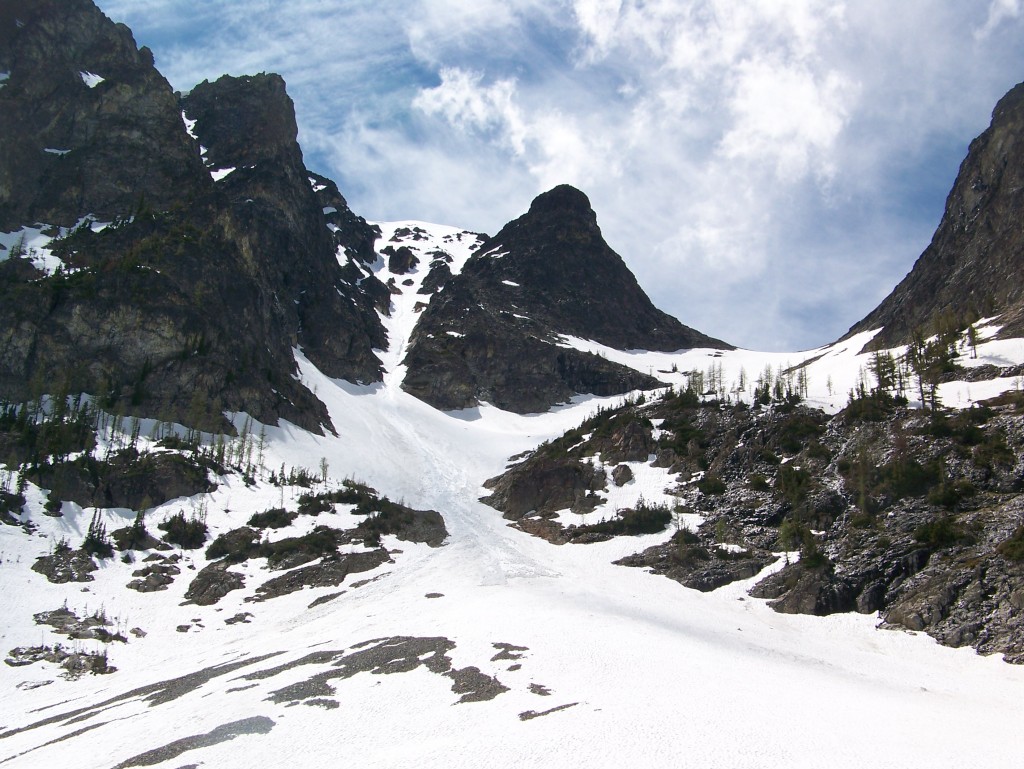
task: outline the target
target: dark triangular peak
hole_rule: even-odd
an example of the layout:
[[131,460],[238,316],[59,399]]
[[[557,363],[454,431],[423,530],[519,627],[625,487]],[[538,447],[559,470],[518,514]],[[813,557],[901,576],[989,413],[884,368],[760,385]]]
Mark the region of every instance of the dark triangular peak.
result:
[[504,226],[496,236],[486,240],[458,275],[449,280],[423,313],[414,333],[406,361],[408,368],[403,388],[434,406],[446,409],[468,407],[483,401],[517,412],[541,411],[578,394],[611,395],[661,386],[661,382],[645,373],[563,344],[562,336],[580,337],[617,349],[675,350],[696,347],[728,348],[726,344],[694,331],[654,307],[620,257],[604,241],[586,195],[564,184],[537,197],[526,214]]
[[962,328],[978,317],[1001,315],[1005,334],[1018,335],[1024,333],[1024,224],[1021,213],[1024,208],[1024,84],[1019,84],[997,103],[989,128],[972,142],[946,203],[944,214],[931,242],[905,278],[875,310],[850,329],[850,334],[883,327],[871,346],[884,347],[908,342],[916,329],[928,335],[953,324]]
[[465,273],[507,295],[507,300],[559,333],[570,334],[621,349],[673,350],[696,347],[731,349],[730,345],[689,328],[654,306],[619,255],[606,244],[586,194],[568,185],[561,185],[536,197],[527,213],[504,226],[499,233],[485,243],[478,255],[466,266]]

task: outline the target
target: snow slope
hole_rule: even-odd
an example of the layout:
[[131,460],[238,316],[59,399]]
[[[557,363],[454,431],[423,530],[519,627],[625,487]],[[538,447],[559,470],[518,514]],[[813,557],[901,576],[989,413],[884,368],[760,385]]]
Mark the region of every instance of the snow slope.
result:
[[[58,536],[80,539],[94,511],[66,507],[62,519],[41,516],[42,493],[28,488],[32,537],[12,526],[0,526],[0,607],[4,648],[59,640],[30,615],[63,604],[83,613],[102,608],[125,628],[140,627],[147,635],[110,647],[115,674],[63,681],[47,663],[0,669],[0,761],[13,767],[256,766],[464,767],[665,766],[709,767],[1018,766],[1024,669],[937,645],[925,635],[876,630],[877,617],[848,614],[821,618],[777,614],[744,592],[754,580],[704,594],[610,561],[669,537],[670,532],[583,546],[556,546],[507,527],[496,511],[478,502],[484,480],[502,471],[508,458],[576,425],[599,406],[620,400],[583,397],[545,414],[519,416],[485,406],[459,412],[440,413],[400,390],[404,349],[414,324],[426,260],[413,273],[392,277],[383,257],[373,268],[401,288],[385,321],[391,344],[381,355],[387,372],[383,384],[358,386],[325,377],[297,350],[301,377],[328,407],[338,435],[316,436],[291,426],[267,427],[264,465],[315,468],[325,461],[334,482],[353,477],[408,505],[442,512],[451,537],[439,550],[384,537],[395,560],[336,588],[308,589],[260,603],[245,602],[252,589],[231,592],[215,606],[180,605],[194,566],[205,564],[200,550],[184,554],[183,573],[166,592],[140,594],[123,588],[135,566],[111,558],[88,584],[52,585],[27,568]],[[841,408],[864,360],[856,355],[865,340],[855,339],[839,347],[791,355],[693,350],[679,353],[599,352],[682,385],[682,371],[721,364],[725,381],[818,356],[809,369],[810,400],[829,409]],[[204,505],[213,534],[243,525],[251,514],[281,504],[294,510],[299,489],[259,484],[248,489],[235,474],[210,495],[167,503],[165,512]],[[422,254],[438,246],[451,253],[454,273],[468,257],[471,238],[430,224],[383,225],[382,247],[403,226],[429,230],[428,241],[401,241]],[[1022,361],[1020,343],[989,342],[979,347],[979,359]],[[244,565],[249,589],[266,576],[258,561]],[[131,520],[129,511],[102,511],[111,523]],[[345,511],[314,521],[345,525]],[[246,611],[248,622],[224,622]],[[565,343],[597,349],[582,339]]]

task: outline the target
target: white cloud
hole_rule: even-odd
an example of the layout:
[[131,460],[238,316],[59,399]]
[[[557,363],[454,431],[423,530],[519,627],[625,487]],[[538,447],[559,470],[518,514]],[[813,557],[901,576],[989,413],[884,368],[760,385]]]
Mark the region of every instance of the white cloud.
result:
[[740,64],[735,71],[737,84],[730,103],[733,123],[721,141],[719,149],[725,158],[775,164],[775,177],[784,182],[795,181],[812,172],[824,179],[832,178],[836,166],[831,156],[836,140],[849,114],[857,88],[836,70],[817,76],[807,68],[766,61],[751,60]]
[[1021,0],[992,0],[989,6],[987,19],[984,25],[975,32],[975,38],[981,40],[988,37],[1003,21],[1019,18],[1021,13]]
[[445,68],[440,71],[441,83],[437,87],[422,89],[413,100],[412,105],[428,115],[441,117],[460,130],[497,134],[500,140],[508,145],[514,154],[520,156],[525,154],[526,131],[520,111],[514,101],[516,85],[513,79],[499,80],[487,86],[482,85],[483,74],[476,72],[470,72],[455,68]]

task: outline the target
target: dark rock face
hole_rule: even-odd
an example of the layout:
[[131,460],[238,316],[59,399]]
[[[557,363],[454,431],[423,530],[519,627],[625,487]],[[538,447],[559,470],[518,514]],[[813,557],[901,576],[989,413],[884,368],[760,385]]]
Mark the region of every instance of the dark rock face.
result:
[[916,327],[930,335],[940,321],[963,326],[974,318],[1001,314],[1008,325],[1004,333],[1018,336],[1024,329],[1024,285],[1019,278],[1024,270],[1024,230],[1019,213],[1024,205],[1024,83],[1013,88],[995,107],[990,127],[972,142],[946,203],[945,212],[930,244],[917,261],[909,274],[875,310],[849,330],[851,334],[884,326],[884,330],[873,341],[873,348],[891,347],[908,341]]
[[471,407],[482,401],[520,413],[542,411],[579,393],[609,395],[660,386],[658,380],[595,355],[559,345],[559,334],[589,339],[619,349],[673,350],[698,346],[725,348],[729,346],[685,326],[653,306],[619,256],[604,241],[586,196],[572,187],[560,186],[536,198],[527,214],[505,226],[496,236],[485,241],[458,276],[450,278],[422,315],[406,358],[408,372],[402,388],[440,409]]
[[826,567],[809,568],[798,562],[760,581],[749,593],[754,597],[770,599],[772,608],[781,613],[794,614],[808,614],[822,616],[855,610],[854,590],[836,577],[833,571]]
[[[71,227],[83,214],[94,214],[101,222],[134,209],[142,199],[160,209],[210,186],[209,176],[204,176],[197,149],[183,130],[180,112],[169,84],[154,68],[151,51],[137,48],[128,27],[111,22],[88,0],[11,0],[0,7],[0,70],[11,74],[0,90],[0,132],[5,146],[0,158],[0,231],[39,221]],[[81,73],[104,78],[91,88]]]
[[348,575],[372,570],[391,560],[386,550],[381,548],[372,551],[343,554],[326,558],[319,563],[294,569],[282,575],[268,580],[258,587],[256,601],[261,601],[287,594],[300,590],[307,586],[314,587],[336,586],[342,583]]
[[123,507],[139,510],[161,504],[169,500],[212,491],[217,487],[208,480],[206,468],[189,461],[182,455],[169,453],[150,454],[127,449],[113,455],[106,461],[101,462],[91,457],[81,457],[70,462],[55,463],[42,467],[34,477],[34,481],[51,490],[54,499],[74,501],[82,506]]
[[284,312],[287,326],[311,361],[332,377],[367,382],[380,380],[380,363],[371,348],[386,346],[386,338],[370,296],[344,280],[337,254],[348,246],[340,240],[341,227],[329,228],[325,216],[331,215],[349,230],[357,258],[366,259],[366,243],[372,243],[378,231],[353,215],[335,186],[322,184],[306,170],[298,143],[294,109],[281,77],[273,74],[238,78],[224,76],[213,83],[203,82],[181,101],[185,114],[196,121],[194,130],[206,152],[211,168],[236,168],[218,184],[230,201],[234,229],[230,233],[258,284],[264,302],[277,294],[276,312]]
[[540,455],[496,478],[488,480],[485,485],[492,490],[492,494],[481,500],[503,512],[505,519],[518,520],[530,513],[552,514],[561,509],[579,505],[590,492],[604,487],[605,476],[596,472],[594,466],[574,460],[562,460]]
[[[296,139],[295,113],[280,76],[264,75],[204,82],[179,102],[145,50],[137,51],[128,29],[112,23],[87,0],[7,4],[0,11],[0,70],[11,74],[0,89],[0,132],[6,144],[0,163],[0,229],[12,230],[37,222],[68,227],[87,214],[115,223],[99,234],[82,229],[55,241],[53,249],[68,269],[48,277],[20,258],[0,262],[0,395],[17,402],[57,388],[96,395],[106,410],[155,416],[210,430],[226,429],[222,412],[244,411],[266,423],[286,419],[314,431],[330,423],[324,406],[297,379],[293,349],[298,348],[329,376],[367,383],[381,379],[380,363],[371,350],[387,344],[376,310],[388,292],[368,272],[378,231],[352,212],[334,184],[306,170]],[[236,169],[215,183],[209,170]],[[188,134],[182,111],[195,123]]]

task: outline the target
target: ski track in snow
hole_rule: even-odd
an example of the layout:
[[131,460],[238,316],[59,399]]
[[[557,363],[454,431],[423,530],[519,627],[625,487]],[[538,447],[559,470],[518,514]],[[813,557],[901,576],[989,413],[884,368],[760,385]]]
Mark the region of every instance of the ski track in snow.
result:
[[[665,539],[671,532],[560,548],[508,527],[498,512],[480,503],[484,480],[501,472],[509,458],[573,427],[597,409],[623,400],[582,397],[542,415],[514,415],[485,405],[452,414],[436,411],[401,391],[402,361],[417,315],[414,306],[434,247],[450,252],[456,273],[470,253],[455,229],[404,221],[383,226],[382,247],[399,227],[421,226],[429,240],[401,241],[422,257],[416,271],[398,277],[391,315],[383,319],[389,336],[384,383],[364,386],[329,379],[296,350],[301,379],[326,403],[338,435],[317,436],[286,424],[267,428],[266,467],[317,467],[322,457],[333,477],[362,480],[398,502],[442,513],[451,536],[441,549],[384,538],[396,561],[347,579],[340,587],[304,590],[262,603],[242,601],[267,575],[259,560],[233,568],[246,575],[246,589],[229,593],[216,606],[180,606],[192,575],[206,563],[200,551],[183,553],[182,573],[165,593],[141,594],[123,588],[138,564],[104,561],[91,584],[52,585],[26,567],[60,535],[79,542],[94,511],[67,505],[62,519],[32,514],[36,534],[0,526],[2,649],[59,640],[31,619],[32,613],[67,605],[81,613],[102,608],[125,628],[141,626],[148,636],[109,647],[116,674],[63,682],[47,664],[0,669],[0,760],[6,766],[214,766],[506,767],[577,766],[797,767],[1018,766],[1024,670],[964,649],[941,648],[924,635],[876,630],[877,616],[841,615],[826,618],[780,615],[745,593],[757,578],[702,594],[645,571],[614,566],[611,561]],[[333,668],[328,661],[291,668],[267,678],[245,676],[299,660],[315,651],[352,651],[356,644],[396,636],[450,638],[453,669],[475,666],[510,689],[489,701],[460,703],[450,680],[421,667],[400,674],[363,673],[331,681],[333,708],[274,703],[269,694]],[[867,358],[856,355],[870,334],[833,348],[793,354],[693,350],[670,354],[614,351],[584,340],[565,340],[682,385],[682,371],[720,364],[728,383],[743,369],[751,383],[762,370],[822,356],[810,366],[810,402],[832,411],[842,407]],[[244,524],[252,513],[282,504],[293,510],[298,489],[258,485],[250,490],[233,474],[206,501],[213,536]],[[188,686],[175,684],[159,705],[139,693],[73,718],[25,726],[122,696],[133,689],[230,662],[238,668]],[[609,490],[609,507],[658,493],[667,476],[637,463],[635,485]],[[340,513],[300,519],[271,537],[294,536],[322,523],[351,527],[354,517],[339,505]],[[982,343],[977,361],[1024,361],[1024,342]],[[195,509],[201,501],[181,499],[149,515],[152,524],[178,509]],[[103,511],[109,529],[131,522],[131,511]],[[979,398],[998,385],[973,383],[970,394]],[[224,623],[239,611],[252,613],[249,623]],[[28,487],[33,511],[42,504],[42,491]],[[526,648],[502,658],[496,643]],[[386,258],[372,268],[386,282]],[[309,609],[314,599],[336,593],[338,597]],[[944,385],[944,399],[967,388]]]

